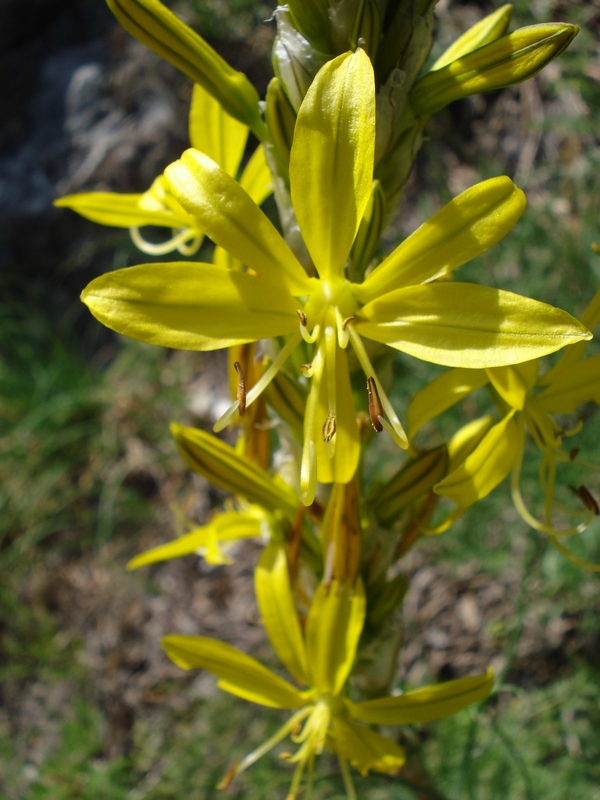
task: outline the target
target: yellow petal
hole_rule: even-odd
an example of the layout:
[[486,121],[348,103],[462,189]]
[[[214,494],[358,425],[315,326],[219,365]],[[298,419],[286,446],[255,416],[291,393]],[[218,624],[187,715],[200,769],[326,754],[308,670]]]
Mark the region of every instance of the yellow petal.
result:
[[318,73],[306,95],[298,113],[290,159],[291,196],[303,238],[321,278],[327,279],[341,274],[371,193],[374,153],[375,127],[375,91],[373,71],[369,58],[361,48],[354,53],[346,53],[328,62]]
[[292,490],[284,484],[276,482],[263,470],[254,463],[240,455],[230,446],[213,435],[201,430],[182,426],[172,422],[170,428],[182,456],[192,469],[205,477],[213,484],[223,489],[273,511],[279,510],[292,519],[296,516],[298,509],[298,500]]
[[491,492],[508,474],[516,461],[523,443],[524,427],[521,421],[515,419],[514,412],[512,412],[490,429],[472,453],[452,472],[433,488],[436,493],[447,497],[464,509]]
[[168,227],[186,227],[194,224],[190,216],[181,210],[179,215],[166,208],[153,210],[143,208],[140,204],[144,195],[140,194],[124,194],[104,192],[91,192],[65,196],[54,201],[54,206],[70,208],[82,216],[92,221],[100,224],[123,228],[138,227],[149,225]]
[[310,608],[306,626],[306,642],[311,683],[321,693],[337,695],[341,692],[352,667],[365,616],[365,596],[362,581],[358,579],[353,590],[348,584],[341,585],[334,580],[327,589],[321,582],[316,591]]
[[309,286],[307,275],[288,246],[269,220],[237,182],[208,157],[196,150],[190,149],[183,154],[182,159],[168,166],[165,173],[174,195],[187,212],[193,216],[201,230],[215,242],[244,264],[273,283],[285,287],[293,294],[306,294]]
[[574,413],[581,404],[592,401],[600,405],[600,354],[597,354],[574,364],[569,373],[562,373],[541,393],[534,398],[534,402],[540,409],[549,413]]
[[184,73],[193,81],[205,87],[232,117],[249,126],[260,140],[264,138],[266,133],[261,117],[258,94],[244,74],[235,70],[225,61],[193,30],[157,0],[107,0],[110,9],[125,29],[144,44]]
[[422,225],[390,254],[367,278],[362,286],[356,287],[355,294],[363,303],[396,289],[427,282],[451,272],[489,249],[508,233],[520,217],[526,205],[525,195],[508,177],[502,176],[479,183],[463,192],[447,204]]
[[273,178],[266,162],[264,151],[264,145],[259,145],[255,150],[245,167],[240,178],[240,184],[254,202],[260,207],[263,202],[273,191]]
[[335,715],[332,720],[333,734],[333,746],[336,752],[344,759],[350,762],[362,775],[366,775],[371,770],[388,774],[398,772],[406,761],[405,752],[400,746],[390,739],[368,728],[340,715]]
[[431,114],[457,99],[480,92],[491,91],[523,81],[533,76],[568,46],[579,30],[578,26],[564,23],[545,23],[525,27],[507,35],[456,60],[441,69],[429,72],[414,85],[410,94],[411,106],[416,114]]
[[255,589],[261,617],[270,640],[281,661],[299,683],[305,685],[309,684],[306,648],[304,642],[291,588],[287,561],[284,549],[280,544],[273,542],[263,550],[255,571]]
[[488,15],[475,24],[452,44],[433,65],[431,70],[437,70],[479,48],[496,40],[506,32],[512,13],[512,4],[507,4]]
[[362,721],[375,724],[392,725],[398,724],[402,725],[427,722],[448,716],[482,700],[489,695],[494,686],[494,673],[489,668],[484,675],[459,679],[413,691],[396,697],[383,698],[349,705],[351,714]]
[[218,684],[221,689],[249,701],[265,706],[279,708],[297,708],[305,704],[306,696],[286,681],[280,678],[255,659],[226,643],[205,637],[174,635],[163,637],[161,644],[166,653],[172,661],[184,669],[198,668],[205,669],[218,677]]
[[189,135],[191,145],[207,155],[231,176],[236,177],[243,156],[248,134],[248,126],[227,114],[219,102],[200,84],[196,83],[193,88],[192,99],[189,120]]
[[360,335],[383,343],[421,359],[448,366],[483,368],[514,364],[541,357],[574,342],[591,338],[591,334],[575,319],[565,312],[543,303],[508,292],[472,284],[436,283],[397,290],[369,303],[361,311],[356,329]]
[[449,460],[448,469],[448,474],[452,473],[478,446],[488,432],[494,426],[496,420],[492,413],[466,424],[453,435],[447,447]]
[[212,546],[213,541],[230,541],[243,538],[257,537],[261,535],[262,519],[255,514],[236,512],[227,512],[215,515],[208,525],[198,527],[169,543],[147,550],[129,561],[127,565],[127,570],[133,570],[145,565],[175,558],[197,552],[199,548]]
[[96,318],[108,327],[132,338],[167,347],[191,350],[212,350],[292,332],[297,326],[296,301],[277,287],[262,279],[237,271],[229,270],[209,264],[182,262],[170,262],[141,265],[104,274],[90,283],[82,294],[82,299]]
[[428,422],[433,419],[488,382],[488,377],[485,371],[465,368],[457,368],[443,373],[414,395],[407,410],[407,430],[410,440]]
[[486,371],[492,385],[510,407],[519,410],[523,409],[527,395],[535,384],[539,366],[538,361],[530,361],[514,366],[491,368]]

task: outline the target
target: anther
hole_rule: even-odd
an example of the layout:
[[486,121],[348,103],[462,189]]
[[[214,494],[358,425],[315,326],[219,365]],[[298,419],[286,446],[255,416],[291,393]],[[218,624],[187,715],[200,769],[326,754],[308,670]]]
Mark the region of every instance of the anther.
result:
[[298,317],[299,317],[300,323],[303,327],[307,327],[307,317],[304,311],[300,309],[298,309],[296,313],[297,313]]
[[312,363],[305,363],[300,366],[300,370],[302,374],[306,377],[311,377],[312,375]]
[[580,451],[580,448],[576,447],[575,447],[570,450],[569,455],[569,459],[572,461],[576,458]]
[[246,409],[246,394],[245,377],[243,369],[240,362],[235,361],[234,367],[238,375],[238,385],[236,394],[236,398],[238,402],[238,408],[239,416],[243,416]]
[[330,411],[327,416],[322,429],[323,441],[326,443],[332,442],[331,441],[336,432],[336,415],[334,412]]
[[217,787],[220,790],[227,790],[230,786],[233,780],[236,776],[239,763],[240,759],[239,758],[234,760],[234,761],[227,771],[226,774]]
[[347,327],[350,323],[354,321],[355,318],[352,316],[350,316],[343,321],[342,326],[342,330],[345,331]]
[[373,376],[367,378],[367,385],[369,405],[369,413],[372,426],[377,433],[381,432],[383,427],[379,418],[384,416],[384,412],[378,392],[376,382]]
[[569,486],[569,488],[575,495],[579,497],[586,507],[596,515],[600,515],[600,508],[596,500],[585,486],[580,485],[579,487]]

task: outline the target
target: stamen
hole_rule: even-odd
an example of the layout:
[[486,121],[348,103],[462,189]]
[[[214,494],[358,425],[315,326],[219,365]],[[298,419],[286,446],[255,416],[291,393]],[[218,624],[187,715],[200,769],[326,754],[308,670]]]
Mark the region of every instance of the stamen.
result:
[[581,485],[578,487],[570,486],[568,487],[572,493],[579,497],[580,499],[587,508],[596,515],[600,515],[600,508],[597,502],[588,489],[585,486]]
[[314,709],[314,704],[301,709],[294,715],[271,737],[265,742],[253,751],[244,757],[235,767],[234,778],[253,764],[263,755],[270,750],[281,741],[304,720],[309,716]]
[[167,254],[175,250],[180,250],[180,247],[186,247],[185,243],[191,239],[191,244],[186,246],[189,248],[199,239],[198,243],[195,248],[188,253],[182,253],[187,255],[191,255],[196,252],[202,240],[202,236],[198,237],[197,231],[192,228],[185,228],[165,242],[161,243],[156,243],[148,242],[141,234],[138,226],[129,229],[131,238],[136,247],[146,254],[158,256]]
[[322,431],[323,437],[324,442],[329,443],[332,439],[336,432],[336,414],[330,411],[323,425]]
[[[245,406],[248,407],[255,401],[274,378],[291,353],[301,341],[301,336],[297,333],[292,335],[288,341],[280,351],[272,362],[256,383],[247,394]],[[239,405],[237,399],[224,413],[213,426],[213,431],[218,432],[224,429],[229,424]]]
[[238,385],[236,394],[238,405],[238,411],[240,417],[244,415],[246,408],[246,389],[244,372],[241,363],[236,361],[233,366],[238,374]]
[[309,440],[304,444],[301,467],[301,487],[302,499],[305,506],[310,506],[314,501],[316,493],[317,475],[316,450],[315,445],[313,440]]
[[322,348],[318,346],[313,363],[313,376],[305,410],[304,429],[304,443],[302,455],[300,481],[302,498],[304,505],[308,506],[312,504],[315,498],[317,481],[317,459],[314,439],[317,435],[317,410],[324,365],[324,359]]
[[373,377],[369,376],[367,380],[368,399],[370,420],[375,431],[379,433],[383,431],[383,426],[380,421],[383,417],[384,412],[378,392],[376,383]]
[[314,343],[318,337],[320,328],[318,324],[314,326],[312,335],[308,331],[308,320],[306,314],[301,308],[296,311],[300,321],[300,332],[303,339],[308,343]]
[[307,363],[300,366],[300,370],[303,376],[307,378],[308,378],[312,377],[313,373],[313,367],[312,363]]
[[227,790],[230,786],[234,779],[238,771],[238,767],[240,762],[240,758],[236,758],[228,769],[224,777],[217,786],[217,789],[222,790]]
[[306,327],[307,327],[307,317],[304,311],[300,309],[298,309],[296,313],[297,313],[298,317],[299,317],[301,326]]
[[403,449],[409,449],[409,444],[408,439],[404,430],[386,394],[383,390],[381,384],[375,376],[375,372],[360,337],[356,332],[352,323],[348,323],[347,328],[353,348],[364,372],[367,377],[371,376],[375,382],[381,405],[390,421],[389,423],[381,417],[378,417],[380,423],[386,430],[399,447]]
[[356,794],[349,769],[348,768],[347,762],[338,752],[338,760],[348,800],[357,800]]
[[335,307],[335,312],[337,332],[338,344],[342,349],[346,349],[349,339],[349,334],[347,330],[347,327],[350,322],[354,320],[354,317],[349,317],[343,320],[339,308]]
[[570,461],[574,461],[581,449],[577,447],[573,447],[569,453],[569,459]]

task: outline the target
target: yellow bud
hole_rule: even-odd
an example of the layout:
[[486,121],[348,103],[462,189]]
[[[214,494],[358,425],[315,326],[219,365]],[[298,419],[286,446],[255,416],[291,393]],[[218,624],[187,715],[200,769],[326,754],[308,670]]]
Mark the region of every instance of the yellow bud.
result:
[[289,164],[290,154],[296,120],[296,113],[285,92],[279,79],[274,77],[270,82],[267,90],[265,118],[270,139],[278,166],[284,179],[289,183]]
[[475,24],[452,44],[433,65],[432,70],[437,70],[466,55],[498,39],[505,34],[511,17],[513,8],[511,4],[507,4],[498,9]]
[[537,73],[568,46],[579,30],[579,26],[563,23],[545,23],[522,28],[455,60],[443,68],[430,71],[414,85],[410,95],[411,106],[416,114],[431,114],[458,99],[482,92],[495,90],[524,81]]

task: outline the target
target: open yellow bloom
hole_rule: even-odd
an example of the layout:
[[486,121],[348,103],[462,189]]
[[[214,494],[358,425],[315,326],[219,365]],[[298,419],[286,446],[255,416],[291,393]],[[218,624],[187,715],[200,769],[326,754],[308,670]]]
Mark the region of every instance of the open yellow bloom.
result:
[[[139,249],[150,255],[161,256],[176,250],[186,256],[191,256],[199,249],[204,237],[194,218],[186,212],[173,195],[164,176],[160,175],[146,192],[139,194],[126,194],[110,192],[89,192],[65,196],[55,201],[55,206],[70,208],[84,217],[100,224],[130,229],[132,240]],[[192,146],[210,157],[234,179],[238,174],[249,132],[248,127],[227,114],[217,100],[198,84],[194,84],[189,119],[189,135]],[[263,146],[259,144],[240,176],[240,184],[259,206],[271,192],[271,176],[265,160]],[[161,243],[150,242],[141,234],[140,227],[153,226],[172,229],[172,237]]]
[[[242,272],[199,263],[150,264],[114,272],[94,280],[81,295],[94,315],[107,326],[134,338],[171,347],[206,350],[291,334],[276,358],[245,398],[247,408],[261,393],[302,338],[314,345],[314,355],[305,372],[311,383],[306,406],[301,477],[302,499],[307,506],[314,500],[317,481],[349,483],[357,468],[360,446],[345,349],[350,341],[368,380],[373,424],[380,431],[384,426],[402,448],[408,446],[405,434],[367,356],[362,336],[422,359],[449,366],[491,368],[527,361],[591,336],[583,325],[558,309],[511,293],[471,284],[435,282],[495,244],[515,224],[525,205],[523,193],[506,177],[483,182],[457,197],[423,225],[357,285],[345,277],[346,263],[371,193],[375,142],[375,92],[373,70],[368,56],[360,49],[329,61],[318,73],[299,110],[290,160],[291,195],[299,227],[318,276],[309,276],[276,229],[238,183],[205,154],[191,148],[164,172],[174,197],[213,241],[250,270]],[[215,429],[225,426],[239,405],[234,404]]]
[[334,581],[327,589],[322,583],[316,590],[303,631],[294,603],[284,549],[273,542],[263,551],[255,573],[256,595],[266,631],[277,654],[295,680],[307,689],[301,690],[269,670],[253,658],[229,645],[213,639],[191,636],[167,636],[162,641],[166,654],[183,669],[203,668],[218,676],[220,688],[243,699],[265,706],[293,710],[293,716],[273,737],[233,766],[222,787],[289,735],[299,748],[288,760],[297,765],[287,800],[297,797],[305,770],[308,774],[305,797],[310,799],[315,757],[326,748],[337,755],[349,798],[356,799],[347,763],[351,764],[363,774],[371,770],[392,774],[400,770],[405,760],[404,752],[395,742],[360,723],[380,725],[403,725],[434,720],[454,713],[485,698],[492,690],[494,683],[493,673],[456,680],[395,696],[363,702],[352,702],[347,695],[347,684],[365,619],[365,595],[360,579],[354,589]]

